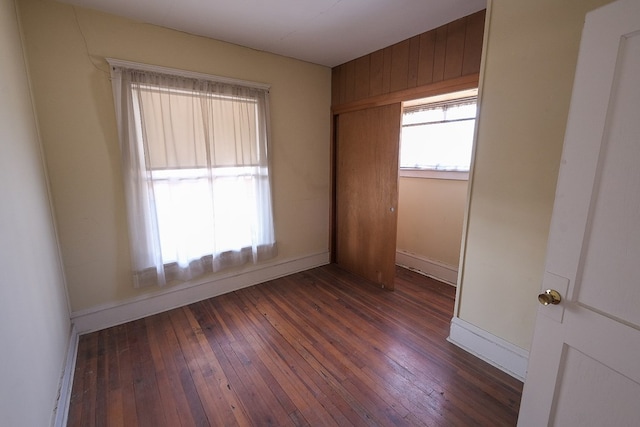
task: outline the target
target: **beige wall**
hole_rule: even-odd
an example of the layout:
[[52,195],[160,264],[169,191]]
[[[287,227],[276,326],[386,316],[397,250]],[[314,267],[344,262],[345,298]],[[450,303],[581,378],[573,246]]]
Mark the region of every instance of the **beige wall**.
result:
[[275,224],[280,261],[328,251],[330,69],[323,67],[230,44],[50,1],[34,0],[18,0],[26,39],[26,47],[34,89],[36,105],[49,172],[72,311],[118,302],[153,290],[136,290],[132,288],[119,153],[109,72],[105,57],[109,57],[271,84],[272,148]]
[[436,261],[457,268],[459,263],[460,247],[467,194],[467,181],[457,180],[432,179],[401,177],[399,183],[397,250],[407,252],[432,261]]
[[50,426],[69,341],[70,327],[67,300],[48,195],[47,185],[30,94],[15,8],[13,0],[0,0],[0,343],[0,424],[8,426]]
[[472,179],[462,274],[460,281],[457,316],[524,349],[529,349],[537,306],[536,296],[541,285],[547,237],[580,37],[585,13],[609,0],[555,0],[527,1],[493,0],[488,10],[487,48],[485,52],[474,169]]

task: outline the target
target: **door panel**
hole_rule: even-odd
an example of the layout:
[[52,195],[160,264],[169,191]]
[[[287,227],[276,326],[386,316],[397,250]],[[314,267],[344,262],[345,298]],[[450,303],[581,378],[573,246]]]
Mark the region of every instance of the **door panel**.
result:
[[336,262],[343,268],[368,279],[386,288],[393,289],[393,282],[395,275],[395,263],[397,220],[398,180],[398,162],[401,109],[401,103],[340,114],[337,121],[336,162]]
[[595,194],[590,224],[585,241],[585,256],[581,283],[576,296],[577,301],[615,317],[625,320],[640,328],[640,286],[628,287],[624,285],[620,292],[611,292],[608,286],[600,286],[604,283],[617,285],[632,282],[640,259],[640,187],[640,126],[638,122],[640,93],[640,33],[626,37],[620,44],[617,89],[613,92],[609,112],[610,125],[604,135],[600,164],[600,178],[594,190]]
[[570,110],[550,232],[543,289],[556,288],[563,294],[561,304],[539,307],[518,424],[522,426],[560,425],[565,426],[640,425],[640,365],[638,357],[640,350],[640,272],[637,267],[640,254],[640,134],[640,0],[620,0],[588,14],[583,33]]
[[[597,360],[586,355],[568,346],[564,356],[564,362],[561,368],[562,375],[559,379],[559,388],[557,402],[557,410],[550,425],[567,426],[585,426],[589,425],[604,426],[638,426],[638,416],[637,406],[640,399],[640,385],[624,376]],[[616,408],[616,411],[602,411],[603,407]]]

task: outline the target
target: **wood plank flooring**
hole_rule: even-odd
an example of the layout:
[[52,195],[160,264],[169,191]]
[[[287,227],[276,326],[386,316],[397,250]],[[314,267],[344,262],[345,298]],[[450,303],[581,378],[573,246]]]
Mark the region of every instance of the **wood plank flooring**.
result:
[[379,289],[362,279],[329,265],[272,281],[102,331],[81,336],[69,412],[69,426],[326,426],[513,426],[516,422],[523,384],[446,341],[453,309],[455,288],[398,267],[394,292]]

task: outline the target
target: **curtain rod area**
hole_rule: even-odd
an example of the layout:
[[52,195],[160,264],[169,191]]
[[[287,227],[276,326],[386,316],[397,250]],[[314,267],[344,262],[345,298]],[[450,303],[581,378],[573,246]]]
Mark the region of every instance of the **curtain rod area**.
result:
[[268,91],[271,85],[255,82],[214,75],[160,66],[140,63],[112,58],[105,58],[108,63],[112,68],[115,67],[128,68],[140,70],[180,76],[188,78],[192,78],[202,80],[206,80],[234,85],[249,87]]

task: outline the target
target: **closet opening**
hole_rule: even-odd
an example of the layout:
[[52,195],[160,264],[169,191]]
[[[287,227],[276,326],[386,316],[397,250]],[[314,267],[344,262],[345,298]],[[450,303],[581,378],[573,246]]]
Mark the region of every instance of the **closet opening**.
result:
[[404,102],[402,106],[402,118],[399,157],[399,175],[398,218],[396,248],[396,263],[455,286],[457,279],[464,215],[466,209],[468,180],[472,154],[477,107],[477,89],[472,89]]

